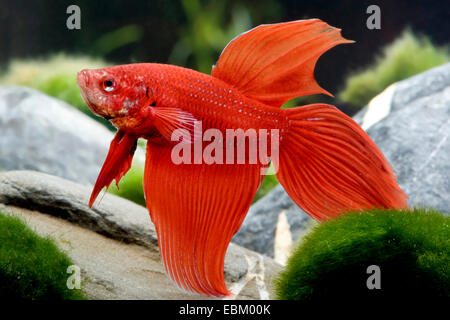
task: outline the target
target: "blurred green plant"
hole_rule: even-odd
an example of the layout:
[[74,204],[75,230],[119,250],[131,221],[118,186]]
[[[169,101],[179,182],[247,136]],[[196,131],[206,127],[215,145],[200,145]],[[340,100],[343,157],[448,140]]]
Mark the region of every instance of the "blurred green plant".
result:
[[81,289],[76,289],[70,290],[66,283],[69,276],[66,269],[74,263],[60,250],[52,239],[40,237],[33,231],[20,219],[16,217],[5,215],[0,212],[0,298],[10,300],[64,300],[68,299],[73,300],[86,299]]
[[132,24],[131,25],[127,25],[105,34],[98,38],[91,46],[91,50],[93,55],[98,56],[105,56],[109,54],[115,50],[123,47],[130,44],[134,43],[138,43],[142,38],[144,33],[142,27],[138,25]]
[[13,60],[8,67],[6,72],[0,76],[0,85],[18,85],[30,87],[38,90],[68,103],[92,118],[111,129],[113,128],[109,122],[102,118],[95,116],[86,105],[81,96],[79,90],[76,80],[76,75],[80,70],[88,68],[101,68],[106,66],[106,62],[101,59],[96,59],[84,56],[73,56],[61,53],[40,59],[35,59]]
[[275,187],[278,183],[278,181],[275,175],[266,175],[260,187],[257,191],[253,200],[254,203],[263,197]]
[[[402,210],[374,210],[348,213],[313,227],[290,257],[285,269],[276,281],[276,294],[278,299],[287,299],[319,302],[338,299],[353,301],[363,298],[378,298],[395,301],[399,298],[438,297],[450,297],[450,217],[433,210],[416,209],[412,211]],[[381,271],[381,290],[369,290],[365,284],[369,276],[366,271],[370,265],[378,265]]]
[[232,17],[227,25],[225,13],[226,1],[212,1],[206,4],[202,4],[200,0],[181,0],[183,10],[188,21],[187,25],[183,26],[179,37],[180,39],[176,44],[169,58],[169,63],[185,66],[189,65],[201,72],[210,73],[212,67],[218,58],[220,53],[231,39],[243,32],[251,29],[252,25],[251,17],[248,9],[241,5],[236,4],[232,7],[231,12]]
[[384,48],[381,55],[377,57],[375,63],[366,69],[348,77],[344,90],[338,94],[338,98],[344,102],[348,102],[356,106],[364,107],[371,99],[393,83],[407,78],[424,71],[433,67],[438,66],[450,61],[450,53],[447,47],[439,48],[433,45],[429,38],[425,36],[416,36],[410,30],[406,30],[399,38],[389,45]]

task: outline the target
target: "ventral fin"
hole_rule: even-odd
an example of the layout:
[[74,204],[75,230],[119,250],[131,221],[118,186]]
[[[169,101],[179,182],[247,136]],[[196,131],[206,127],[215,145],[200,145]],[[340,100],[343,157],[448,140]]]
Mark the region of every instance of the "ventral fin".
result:
[[111,142],[109,151],[98,177],[91,195],[89,202],[89,207],[93,207],[92,206],[99,193],[104,186],[108,187],[114,179],[117,185],[124,174],[130,169],[133,157],[137,144],[137,137],[131,134],[129,134],[121,130],[119,130],[116,134]]
[[[167,107],[152,107],[152,113],[154,117],[154,125],[163,137],[169,141],[173,141],[172,137],[177,141],[182,141],[186,143],[192,143],[196,139],[201,138],[201,131],[199,128],[199,123],[195,117],[190,113],[179,108]],[[177,130],[176,134],[173,133]]]
[[342,37],[339,29],[332,27],[319,19],[310,19],[274,24],[262,25],[242,34],[231,41],[225,48],[212,72],[212,76],[220,79],[236,87],[247,96],[254,99],[275,107],[279,107],[287,101],[295,97],[322,93],[332,95],[318,85],[314,78],[314,68],[319,57],[325,52],[336,45],[353,42]]

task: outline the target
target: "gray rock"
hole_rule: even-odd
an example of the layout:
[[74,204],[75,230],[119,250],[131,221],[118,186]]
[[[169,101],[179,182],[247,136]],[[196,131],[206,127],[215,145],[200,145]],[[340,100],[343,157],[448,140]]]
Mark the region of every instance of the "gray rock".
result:
[[296,205],[286,193],[281,185],[277,185],[271,192],[251,206],[242,226],[238,232],[234,236],[232,241],[244,247],[274,258],[275,234],[279,217],[282,212],[286,214],[293,242],[298,241],[306,231],[310,227],[312,220],[307,214]]
[[[435,95],[442,95],[447,90],[450,85],[450,63],[440,66],[399,82],[396,85],[395,91],[391,103],[391,110],[396,111],[405,107],[409,106],[409,104],[426,97],[431,97]],[[424,102],[425,105],[428,102]]]
[[153,225],[149,223],[149,214],[145,208],[127,200],[120,198],[109,193],[105,193],[102,200],[97,200],[91,209],[88,205],[89,199],[92,188],[85,186],[54,176],[34,171],[6,171],[0,173],[0,203],[16,206],[47,213],[66,220],[107,236],[128,243],[135,243],[152,248],[157,247],[156,233]]
[[[409,205],[416,206],[432,207],[450,214],[450,68],[450,64],[446,64],[400,82],[396,84],[394,93],[391,100],[390,113],[384,118],[370,127],[367,131],[369,135],[379,147],[393,167],[398,177],[399,184],[409,197]],[[293,241],[298,241],[302,236],[311,223],[311,219],[300,209],[294,203],[280,185],[252,206],[240,230],[233,238],[233,242],[269,256],[274,257],[275,234],[280,213],[285,212],[287,217]],[[357,123],[362,125],[364,116],[368,110],[367,106],[353,117]]]
[[353,120],[359,125],[361,126],[363,122],[363,118],[365,113],[367,109],[367,106],[365,107],[358,112],[358,113],[353,116]]
[[367,132],[393,166],[397,175],[399,184],[409,197],[409,204],[413,206],[421,206],[435,208],[446,213],[450,213],[450,91],[450,64],[446,64],[400,82],[397,85],[391,103],[391,110],[388,116],[369,128]]
[[[176,287],[165,273],[158,251],[156,233],[146,209],[127,200],[106,193],[103,199],[91,209],[87,205],[91,188],[74,183],[61,178],[33,171],[0,172],[0,211],[21,216],[40,234],[52,236],[82,270],[86,284],[84,288],[90,299],[205,299],[206,297],[184,292]],[[225,277],[229,289],[238,294],[235,299],[267,299],[272,297],[273,280],[280,270],[280,266],[271,259],[231,243],[228,249],[225,261]]]
[[0,170],[34,170],[62,177],[83,184],[94,184],[107,153],[113,133],[97,122],[73,107],[63,102],[30,88],[14,86],[10,87],[0,87]]

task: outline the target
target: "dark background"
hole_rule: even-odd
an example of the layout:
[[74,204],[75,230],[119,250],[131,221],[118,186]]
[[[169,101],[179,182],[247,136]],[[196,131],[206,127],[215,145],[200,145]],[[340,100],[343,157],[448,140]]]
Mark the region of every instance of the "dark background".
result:
[[[0,0],[0,72],[4,70],[8,62],[13,58],[37,57],[60,51],[77,54],[99,55],[115,64],[138,62],[157,62],[166,63],[175,45],[182,34],[189,30],[189,21],[179,1],[162,0],[140,1],[131,0],[123,1],[110,0],[104,1],[55,1],[46,0],[38,1],[14,1]],[[406,1],[369,1],[345,0],[341,1],[249,0],[233,1],[200,1],[201,6],[207,10],[219,4],[223,5],[222,17],[224,25],[230,22],[232,9],[238,5],[248,10],[253,27],[262,24],[308,18],[320,18],[333,26],[341,28],[343,36],[356,41],[356,44],[339,46],[328,52],[320,59],[317,66],[316,75],[319,83],[332,93],[342,87],[343,81],[348,74],[364,67],[372,62],[382,46],[394,40],[406,27],[410,27],[415,33],[428,35],[435,44],[441,45],[448,42],[450,10],[449,2],[416,0]],[[104,34],[130,24],[137,25],[142,34],[138,41],[120,47],[107,53],[98,53],[93,44]],[[381,30],[368,30],[366,26],[367,7],[373,3],[381,7]],[[66,26],[67,13],[66,8],[72,4],[77,4],[81,9],[81,30],[68,30]],[[183,66],[196,69],[194,61],[188,61]],[[215,60],[221,52],[217,51]]]

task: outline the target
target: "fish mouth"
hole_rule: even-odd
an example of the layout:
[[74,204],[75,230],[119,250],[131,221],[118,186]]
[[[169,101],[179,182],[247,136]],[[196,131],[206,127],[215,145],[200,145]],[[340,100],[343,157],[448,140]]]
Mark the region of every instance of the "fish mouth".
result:
[[87,103],[89,107],[95,115],[96,115],[103,118],[108,121],[113,121],[116,119],[121,119],[127,117],[127,115],[120,114],[118,115],[112,115],[103,111],[104,112],[99,112],[97,106],[89,101],[89,103]]
[[104,119],[108,120],[112,120],[121,118],[125,118],[127,116],[125,115],[118,115],[114,116],[108,115],[101,115]]
[[97,105],[90,100],[88,95],[83,91],[85,90],[81,90],[81,94],[86,104],[92,112],[93,113],[97,116],[106,118],[107,117],[111,117],[111,118],[113,117],[108,114],[105,115],[105,114],[99,111],[100,109]]
[[82,90],[83,91],[88,87],[90,83],[90,79],[89,74],[87,69],[83,69],[83,70],[77,73],[77,82],[79,86]]
[[82,96],[86,104],[92,112],[93,113],[97,116],[101,117],[109,121],[120,118],[124,118],[128,115],[112,115],[109,113],[105,112],[104,108],[98,107],[95,103],[90,100],[88,95],[82,90]]
[[77,73],[77,82],[80,89],[80,92],[82,97],[86,104],[91,110],[94,114],[98,116],[102,116],[98,111],[96,106],[91,100],[88,93],[89,89],[88,88],[91,81],[90,82],[90,77],[87,69],[85,69]]
[[95,115],[103,118],[107,120],[112,122],[116,119],[121,119],[126,117],[128,115],[122,114],[116,115],[112,115],[103,107],[99,106],[95,103],[95,99],[90,95],[90,86],[93,83],[90,71],[93,71],[88,69],[84,69],[77,73],[77,81],[80,91],[82,97],[86,104],[89,108]]
[[80,89],[80,92],[82,97],[86,104],[89,108],[95,115],[103,118],[109,121],[110,120],[114,118],[112,115],[101,112],[101,108],[94,103],[90,97],[89,92],[89,86],[91,83],[91,78],[89,74],[89,70],[87,69],[83,69],[83,70],[77,73],[77,82]]

